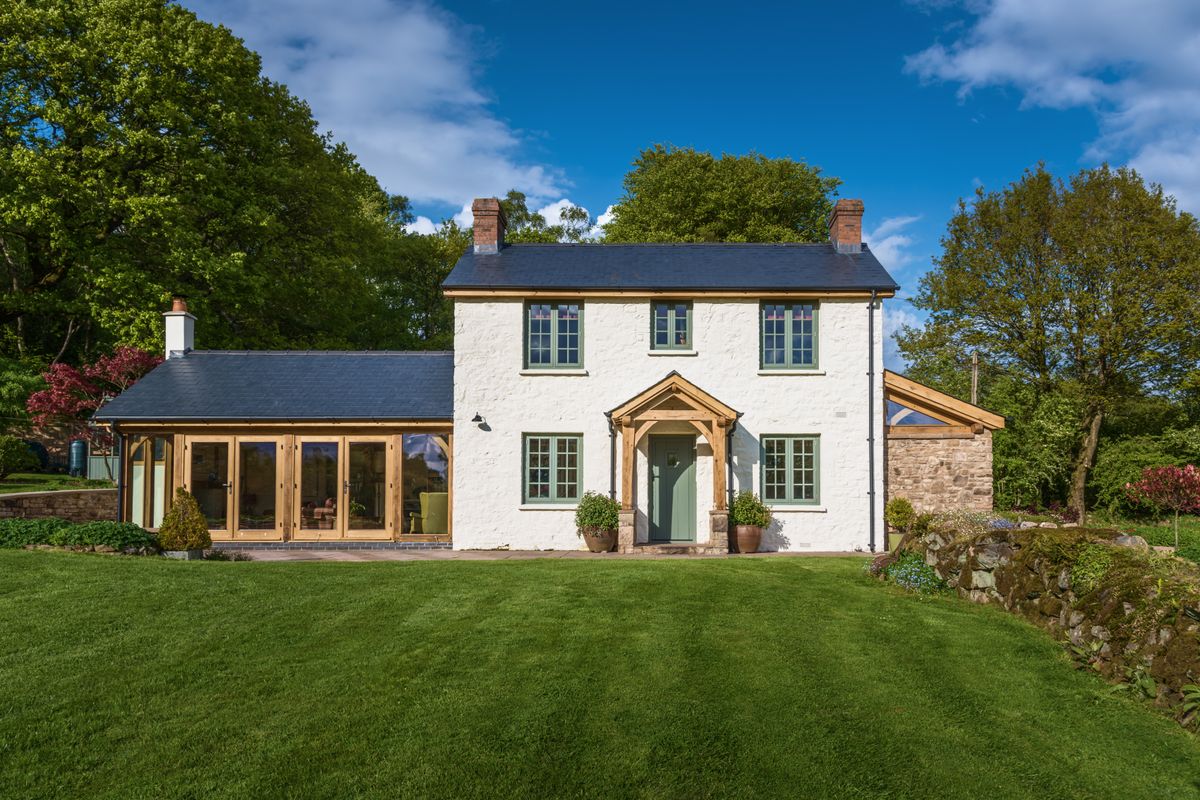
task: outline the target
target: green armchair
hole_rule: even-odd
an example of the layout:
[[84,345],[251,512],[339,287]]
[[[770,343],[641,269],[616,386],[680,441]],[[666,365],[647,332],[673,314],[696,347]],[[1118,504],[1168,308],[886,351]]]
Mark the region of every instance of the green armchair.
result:
[[410,534],[448,534],[448,492],[420,492],[420,513],[410,513]]

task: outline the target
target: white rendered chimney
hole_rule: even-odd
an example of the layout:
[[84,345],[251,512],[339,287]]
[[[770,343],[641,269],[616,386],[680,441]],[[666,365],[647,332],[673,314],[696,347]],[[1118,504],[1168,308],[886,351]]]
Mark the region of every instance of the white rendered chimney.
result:
[[188,312],[186,299],[180,296],[173,297],[171,312],[164,312],[165,324],[165,357],[168,359],[181,356],[194,349],[194,327],[196,318]]

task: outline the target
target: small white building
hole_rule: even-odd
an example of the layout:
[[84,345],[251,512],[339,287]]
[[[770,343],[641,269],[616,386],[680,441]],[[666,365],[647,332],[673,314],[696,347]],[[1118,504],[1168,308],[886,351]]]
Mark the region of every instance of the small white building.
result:
[[454,352],[226,352],[195,349],[195,321],[181,297],[166,316],[165,362],[98,412],[95,419],[111,426],[122,454],[119,515],[153,530],[180,487],[196,497],[215,543],[224,547],[453,547],[457,549],[579,549],[573,511],[586,491],[610,494],[622,504],[618,548],[625,552],[728,552],[728,510],[737,491],[755,491],[774,512],[760,549],[802,552],[876,550],[886,545],[882,517],[885,496],[904,494],[923,510],[991,507],[991,431],[1003,426],[1003,418],[882,369],[882,303],[898,286],[861,241],[862,201],[839,200],[831,217],[828,244],[505,244],[505,220],[497,199],[475,203],[474,243],[443,283],[455,313]]

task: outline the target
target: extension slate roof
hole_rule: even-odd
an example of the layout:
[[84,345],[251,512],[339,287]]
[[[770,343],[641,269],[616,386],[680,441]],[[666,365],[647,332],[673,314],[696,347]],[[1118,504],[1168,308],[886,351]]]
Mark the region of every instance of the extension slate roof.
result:
[[899,287],[866,245],[856,254],[839,254],[832,244],[785,243],[767,244],[707,243],[695,244],[524,244],[508,244],[497,253],[482,254],[469,251],[461,257],[443,284],[445,290],[541,289],[566,290],[794,291],[799,290],[845,291],[894,291]]
[[108,402],[94,416],[101,421],[239,421],[248,420],[309,421],[340,420],[450,420],[453,415],[453,353],[447,352],[239,351],[192,351],[183,356],[168,359],[119,396]]

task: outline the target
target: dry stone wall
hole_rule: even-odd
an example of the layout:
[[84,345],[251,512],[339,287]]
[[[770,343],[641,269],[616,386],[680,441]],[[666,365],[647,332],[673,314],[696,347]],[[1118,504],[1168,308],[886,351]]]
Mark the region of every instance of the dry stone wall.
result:
[[45,492],[17,493],[0,496],[0,519],[11,518],[34,518],[55,517],[74,522],[87,522],[101,520],[115,520],[117,508],[117,489],[88,489]]
[[992,434],[986,430],[969,438],[888,438],[886,444],[887,477],[886,494],[888,500],[897,497],[907,498],[918,512],[941,512],[962,509],[989,512],[993,507]]

